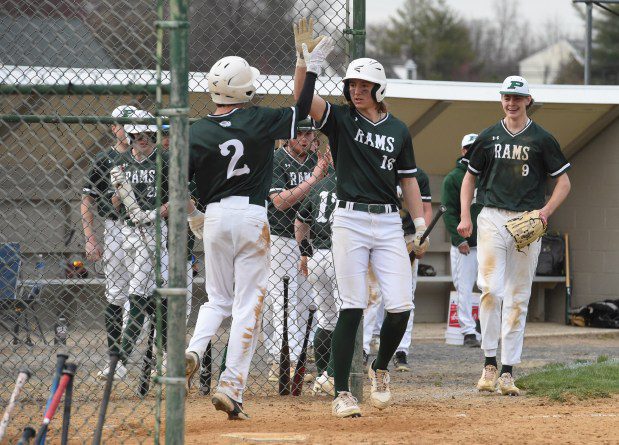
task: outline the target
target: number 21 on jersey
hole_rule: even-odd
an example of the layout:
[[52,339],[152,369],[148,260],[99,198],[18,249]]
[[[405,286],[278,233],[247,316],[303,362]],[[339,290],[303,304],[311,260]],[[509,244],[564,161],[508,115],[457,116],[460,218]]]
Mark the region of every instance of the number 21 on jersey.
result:
[[244,151],[244,147],[241,141],[237,139],[231,139],[219,145],[220,152],[224,157],[228,156],[231,152],[230,147],[234,148],[233,149],[233,153],[227,169],[227,180],[234,176],[239,176],[250,173],[249,167],[245,164],[240,168],[235,168],[239,160],[243,155]]

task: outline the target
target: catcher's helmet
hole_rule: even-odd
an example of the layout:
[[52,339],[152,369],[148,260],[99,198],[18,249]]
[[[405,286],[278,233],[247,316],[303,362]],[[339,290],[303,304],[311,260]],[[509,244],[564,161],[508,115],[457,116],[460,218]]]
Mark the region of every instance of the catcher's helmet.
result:
[[237,56],[227,56],[217,61],[211,68],[207,76],[209,89],[213,102],[217,104],[233,104],[249,102],[255,94],[256,89],[255,82],[260,73],[256,68],[250,66],[246,60]]
[[346,99],[350,101],[349,83],[350,79],[360,79],[375,83],[375,85],[372,89],[372,97],[378,102],[382,102],[385,96],[387,83],[385,71],[381,63],[374,59],[368,58],[360,58],[352,61],[347,68],[346,75],[343,80],[344,84],[343,92]]

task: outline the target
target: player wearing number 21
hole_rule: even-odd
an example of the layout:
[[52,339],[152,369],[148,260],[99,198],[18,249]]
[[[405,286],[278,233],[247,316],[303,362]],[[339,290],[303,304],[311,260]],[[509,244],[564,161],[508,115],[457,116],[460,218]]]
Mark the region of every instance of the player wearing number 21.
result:
[[[502,120],[481,132],[465,156],[471,160],[461,186],[461,220],[457,229],[462,238],[471,236],[472,226],[470,210],[476,180],[478,176],[477,202],[484,206],[477,219],[478,237],[478,286],[482,291],[479,314],[485,363],[477,388],[481,391],[496,391],[496,385],[503,395],[519,395],[519,389],[514,385],[513,366],[520,363],[529,298],[542,242],[534,242],[520,252],[505,227],[507,221],[527,211],[538,210],[544,223],[567,197],[570,189],[570,181],[566,173],[570,166],[553,136],[526,115],[533,102],[527,81],[518,75],[505,78],[500,91],[502,106],[505,116]],[[548,176],[557,179],[550,200],[545,202],[546,180]],[[498,372],[496,356],[500,337],[502,372]]]
[[[218,388],[211,399],[216,409],[227,412],[229,419],[247,419],[249,415],[243,410],[242,397],[260,331],[263,305],[267,290],[270,265],[270,233],[266,204],[272,180],[274,148],[276,139],[296,139],[297,123],[308,115],[317,75],[308,76],[296,106],[283,108],[269,108],[248,105],[255,93],[259,72],[241,57],[230,56],[217,61],[208,73],[209,92],[216,107],[216,111],[190,126],[190,142],[189,179],[195,181],[199,201],[206,206],[205,214],[200,213],[190,202],[188,219],[192,231],[204,241],[206,291],[210,300],[200,307],[196,327],[186,351],[186,374],[189,387],[208,344],[225,318],[232,316],[225,370],[220,376]],[[325,57],[333,48],[333,41],[326,37],[322,42],[322,61],[311,57],[319,70]]]
[[[342,303],[337,323],[332,335],[332,350],[335,396],[332,406],[332,414],[337,417],[355,417],[361,414],[357,401],[350,392],[348,382],[353,356],[355,336],[360,324],[364,309],[369,305],[366,277],[370,260],[383,294],[387,314],[381,331],[380,346],[376,360],[370,366],[368,372],[372,384],[371,401],[374,408],[383,409],[391,404],[388,366],[405,332],[412,307],[412,273],[399,212],[399,202],[396,187],[401,186],[406,204],[413,216],[417,232],[414,241],[415,254],[424,254],[430,240],[420,241],[425,228],[420,190],[415,176],[417,171],[411,137],[406,125],[389,113],[384,102],[387,84],[384,68],[378,61],[367,57],[351,61],[343,81],[343,90],[347,103],[341,105],[327,102],[316,94],[313,99],[310,114],[317,124],[317,128],[328,137],[337,177],[337,203],[333,214],[332,235],[332,249],[339,295]],[[303,18],[294,29],[298,60],[295,72],[295,95],[300,94],[302,82],[306,77],[306,42],[312,40],[312,27]],[[312,71],[308,62],[307,73]]]

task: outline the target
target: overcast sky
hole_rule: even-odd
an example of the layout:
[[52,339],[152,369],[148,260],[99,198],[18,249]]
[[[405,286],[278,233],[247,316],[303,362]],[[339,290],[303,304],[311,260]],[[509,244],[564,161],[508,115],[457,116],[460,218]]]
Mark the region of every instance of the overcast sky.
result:
[[[532,25],[541,27],[550,22],[556,22],[566,33],[569,38],[584,39],[585,28],[584,21],[580,20],[571,0],[509,0],[518,4],[518,10],[522,12],[522,19],[530,21]],[[475,18],[490,19],[494,17],[493,9],[500,0],[445,0],[449,7],[465,19]],[[386,21],[391,16],[395,14],[398,8],[402,6],[405,0],[366,0],[366,19],[369,24]],[[584,9],[584,4],[578,6]]]

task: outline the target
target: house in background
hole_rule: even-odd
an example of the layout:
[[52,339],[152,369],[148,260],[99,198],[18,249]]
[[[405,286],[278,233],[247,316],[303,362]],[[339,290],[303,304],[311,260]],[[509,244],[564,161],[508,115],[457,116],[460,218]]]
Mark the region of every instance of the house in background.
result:
[[567,40],[562,40],[554,44],[544,48],[529,56],[519,62],[519,69],[520,75],[526,78],[530,83],[537,84],[550,84],[555,83],[561,71],[561,69],[571,63],[576,63],[584,67],[584,60],[581,52],[577,49],[579,46],[576,42],[572,42]]

